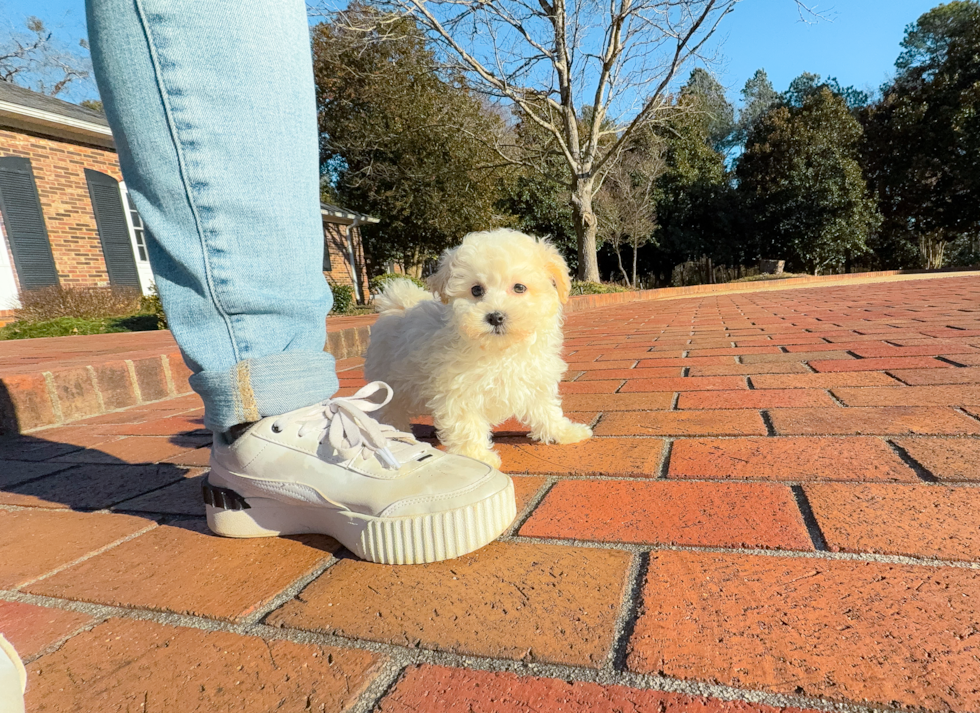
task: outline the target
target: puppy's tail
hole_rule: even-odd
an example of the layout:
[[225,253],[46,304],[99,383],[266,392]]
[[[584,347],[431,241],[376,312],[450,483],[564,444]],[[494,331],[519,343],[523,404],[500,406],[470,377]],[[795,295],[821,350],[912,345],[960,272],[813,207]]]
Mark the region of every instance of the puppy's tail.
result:
[[386,282],[381,293],[374,300],[375,310],[382,315],[401,314],[421,302],[433,300],[434,295],[421,288],[409,279],[393,279]]

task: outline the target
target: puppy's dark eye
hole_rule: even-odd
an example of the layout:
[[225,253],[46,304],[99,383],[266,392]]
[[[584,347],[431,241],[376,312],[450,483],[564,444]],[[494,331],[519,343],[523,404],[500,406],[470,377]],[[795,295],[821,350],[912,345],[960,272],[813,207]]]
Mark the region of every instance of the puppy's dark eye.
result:
[[478,298],[483,296],[485,291],[481,285],[474,285],[471,289],[471,293],[473,296]]
[[513,286],[513,289],[515,293],[522,293],[526,292],[527,288],[525,285],[518,283]]

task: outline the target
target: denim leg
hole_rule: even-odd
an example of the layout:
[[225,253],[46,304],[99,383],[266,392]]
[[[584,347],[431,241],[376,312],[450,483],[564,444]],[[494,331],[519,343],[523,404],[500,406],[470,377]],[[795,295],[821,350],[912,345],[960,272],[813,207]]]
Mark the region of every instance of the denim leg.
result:
[[303,0],[86,0],[93,63],[106,114],[113,131],[123,175],[147,229],[150,260],[170,327],[192,372],[191,385],[205,401],[205,425],[217,431],[312,404],[330,397],[338,389],[333,357],[325,353],[325,317],[333,302],[322,271],[324,240],[319,204],[318,130],[306,8]]

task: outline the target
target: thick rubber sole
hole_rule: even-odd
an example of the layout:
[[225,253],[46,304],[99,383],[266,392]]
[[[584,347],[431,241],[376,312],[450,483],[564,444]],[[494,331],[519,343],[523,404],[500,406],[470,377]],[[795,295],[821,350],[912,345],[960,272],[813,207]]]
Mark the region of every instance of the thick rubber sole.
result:
[[227,537],[247,538],[316,533],[332,536],[357,556],[368,561],[385,564],[419,564],[450,559],[475,551],[496,539],[511,525],[517,515],[513,483],[509,482],[507,487],[490,497],[471,505],[443,512],[407,517],[375,517],[341,509],[296,505],[266,498],[245,498],[223,487],[218,497],[211,496],[205,506],[208,526],[216,534]]

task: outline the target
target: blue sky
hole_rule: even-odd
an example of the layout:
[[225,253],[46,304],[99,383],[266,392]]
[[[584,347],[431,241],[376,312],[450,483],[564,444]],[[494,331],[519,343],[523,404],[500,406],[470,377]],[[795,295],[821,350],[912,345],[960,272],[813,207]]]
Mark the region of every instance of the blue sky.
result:
[[[734,101],[745,81],[759,68],[765,68],[776,89],[782,92],[794,77],[805,71],[836,77],[843,85],[853,85],[861,89],[877,89],[891,75],[905,27],[931,8],[939,4],[938,0],[843,0],[839,3],[815,6],[828,18],[812,24],[802,23],[793,0],[743,0],[725,20],[720,32],[722,61],[712,68]],[[23,0],[0,0],[0,33],[5,34],[13,27],[20,29],[27,14],[38,15],[66,43],[73,45],[85,34],[84,0]],[[73,96],[78,101],[86,96]]]
[[778,92],[786,89],[791,80],[804,71],[837,78],[842,85],[853,85],[860,89],[878,89],[892,74],[906,26],[940,3],[936,0],[843,0],[834,4],[816,5],[816,9],[829,18],[812,24],[801,22],[794,0],[744,0],[725,20],[720,32],[724,39],[721,49],[725,59],[714,70],[734,101],[747,79],[759,68],[764,68]]

